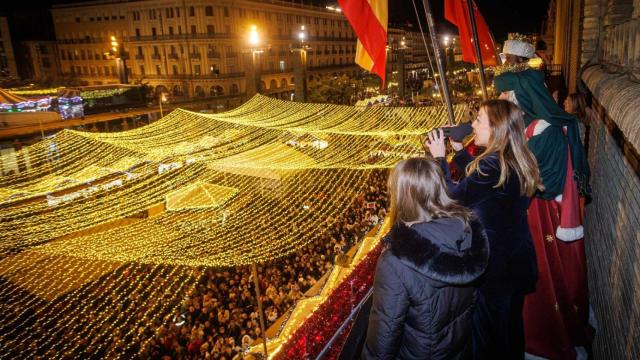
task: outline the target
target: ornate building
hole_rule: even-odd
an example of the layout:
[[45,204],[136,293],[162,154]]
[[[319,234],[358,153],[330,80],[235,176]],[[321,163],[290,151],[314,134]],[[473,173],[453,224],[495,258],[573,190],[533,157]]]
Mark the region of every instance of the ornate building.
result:
[[93,85],[119,82],[119,61],[110,50],[112,36],[124,48],[122,54],[130,82],[143,82],[178,96],[214,96],[244,93],[247,88],[246,74],[253,62],[248,37],[251,27],[255,26],[260,39],[259,51],[254,51],[260,75],[261,93],[288,95],[293,88],[293,55],[290,49],[299,45],[299,33],[303,30],[305,37],[309,82],[324,74],[345,74],[356,75],[359,69],[353,62],[356,40],[355,35],[344,16],[333,8],[325,8],[278,1],[242,0],[237,1],[171,0],[136,1],[106,0],[53,6],[52,12],[62,73],[76,77]]
[[6,17],[0,17],[0,79],[5,78],[15,78],[18,76],[16,62],[8,22]]
[[311,48],[307,53],[310,78],[325,72],[352,72],[358,70],[353,63],[355,37],[345,18],[338,12],[322,8],[275,1],[197,1],[155,0],[134,2],[120,1],[105,1],[55,6],[52,11],[63,73],[73,75],[92,84],[118,83],[118,68],[115,60],[109,53],[112,35],[124,48],[124,58],[130,80],[146,82],[155,87],[167,90],[175,95],[204,96],[242,93],[245,89],[245,70],[251,58],[245,55],[250,49],[247,39],[251,26],[255,26],[261,39],[258,66],[261,70],[262,90],[268,93],[288,91],[292,88],[292,55],[289,49],[298,43],[298,35],[303,25],[307,43]]

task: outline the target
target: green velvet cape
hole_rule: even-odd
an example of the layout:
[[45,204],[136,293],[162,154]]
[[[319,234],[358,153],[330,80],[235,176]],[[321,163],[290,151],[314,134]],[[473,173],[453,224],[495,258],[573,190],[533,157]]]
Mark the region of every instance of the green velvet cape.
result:
[[[494,84],[497,92],[514,91],[515,95],[520,107],[525,113],[525,126],[528,126],[533,120],[542,119],[552,124],[539,135],[532,138],[528,143],[538,162],[545,190],[540,196],[545,199],[551,199],[563,192],[567,169],[567,144],[569,145],[573,168],[573,175],[577,182],[580,195],[589,196],[590,192],[589,182],[590,170],[580,138],[577,118],[567,113],[556,103],[546,87],[544,81],[544,74],[540,71],[529,69],[523,71],[505,72],[495,77]],[[567,136],[564,135],[563,127],[567,127]]]

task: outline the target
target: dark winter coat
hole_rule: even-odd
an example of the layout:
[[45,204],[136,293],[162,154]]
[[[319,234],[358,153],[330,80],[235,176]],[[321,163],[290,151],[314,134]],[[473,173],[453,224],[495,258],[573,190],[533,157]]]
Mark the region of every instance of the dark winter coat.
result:
[[470,359],[472,316],[476,292],[472,284],[484,271],[488,261],[489,251],[487,238],[479,222],[475,220],[466,229],[462,219],[448,218],[414,225],[410,227],[402,225],[394,226],[388,237],[389,247],[379,258],[375,275],[373,301],[362,359]]
[[[482,286],[484,292],[497,293],[511,292],[526,293],[534,291],[537,275],[537,269],[536,258],[527,218],[527,212],[530,202],[530,197],[520,195],[520,184],[516,175],[511,175],[502,187],[495,188],[500,176],[500,166],[497,154],[492,154],[481,161],[480,168],[481,174],[476,172],[464,178],[457,184],[452,184],[447,163],[441,159],[441,164],[448,182],[451,196],[465,206],[471,209],[480,221],[487,234],[491,250],[491,255]],[[463,149],[456,154],[453,161],[456,166],[463,171],[473,158]]]

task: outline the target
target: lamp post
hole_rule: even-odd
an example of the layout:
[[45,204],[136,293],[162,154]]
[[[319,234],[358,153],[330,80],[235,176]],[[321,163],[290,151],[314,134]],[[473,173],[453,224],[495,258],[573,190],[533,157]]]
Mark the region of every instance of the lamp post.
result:
[[303,24],[297,34],[297,45],[291,50],[295,53],[294,60],[294,79],[295,93],[294,97],[296,101],[303,102],[307,102],[307,50],[310,48],[305,43],[307,36],[305,27]]
[[161,92],[159,98],[159,104],[161,116],[162,119],[164,117],[163,112],[163,102],[167,101],[166,94],[167,93]]
[[246,59],[251,65],[246,73],[247,73],[246,93],[251,96],[260,92],[260,73],[257,62],[257,55],[263,52],[263,48],[260,48],[261,42],[260,37],[256,25],[251,25],[248,35],[248,39],[249,49],[245,52],[250,55],[250,59]]
[[398,50],[398,84],[399,96],[403,101],[406,94],[405,83],[406,79],[405,60],[405,51],[407,48],[405,39],[403,37],[397,50]]
[[111,44],[111,52],[114,57],[115,55],[118,70],[120,83],[124,84],[128,84],[128,77],[126,65],[126,61],[125,57],[123,44],[118,42],[115,36],[110,36]]

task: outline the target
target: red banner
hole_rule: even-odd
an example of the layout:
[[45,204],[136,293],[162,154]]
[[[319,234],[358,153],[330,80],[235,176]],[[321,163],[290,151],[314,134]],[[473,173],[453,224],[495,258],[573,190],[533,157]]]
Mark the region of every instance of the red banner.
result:
[[[469,10],[467,4],[467,0],[445,0],[445,19],[457,26],[459,31],[461,48],[463,55],[463,61],[471,63],[477,63],[476,55],[473,40],[473,35]],[[473,3],[474,11],[483,64],[486,66],[496,66],[497,64],[495,45],[486,23],[474,1]]]

